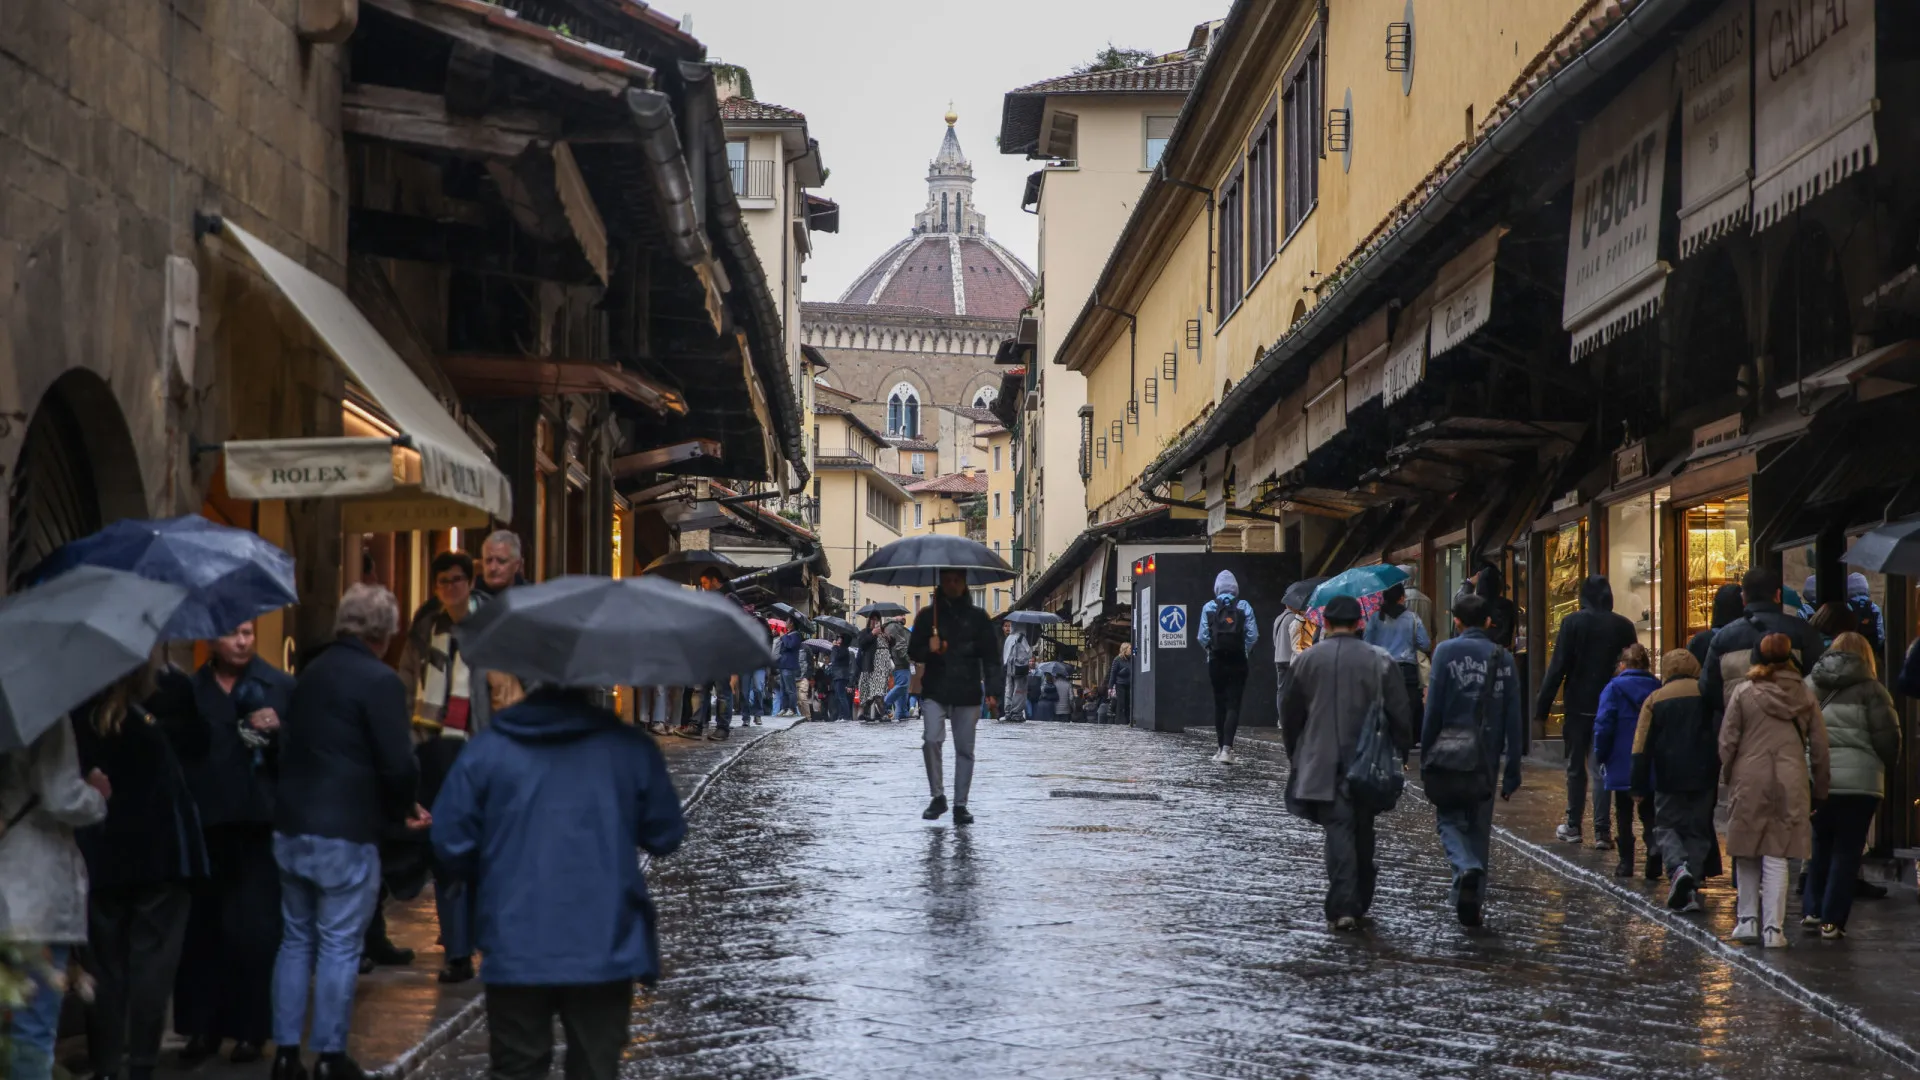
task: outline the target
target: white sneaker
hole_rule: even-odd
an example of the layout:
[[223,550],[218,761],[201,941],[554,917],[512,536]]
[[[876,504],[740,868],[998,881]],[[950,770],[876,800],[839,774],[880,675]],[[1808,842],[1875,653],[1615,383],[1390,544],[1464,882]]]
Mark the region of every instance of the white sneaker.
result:
[[1757,919],[1748,917],[1738,919],[1729,940],[1739,944],[1755,945],[1761,943],[1761,935]]
[[1222,762],[1229,764],[1233,764],[1235,760],[1233,749],[1230,747],[1222,749]]
[[1220,747],[1210,760],[1216,763],[1224,763],[1227,759],[1227,749],[1224,747]]
[[1790,946],[1790,941],[1782,927],[1772,926],[1766,926],[1763,931],[1762,944],[1764,948],[1783,948]]

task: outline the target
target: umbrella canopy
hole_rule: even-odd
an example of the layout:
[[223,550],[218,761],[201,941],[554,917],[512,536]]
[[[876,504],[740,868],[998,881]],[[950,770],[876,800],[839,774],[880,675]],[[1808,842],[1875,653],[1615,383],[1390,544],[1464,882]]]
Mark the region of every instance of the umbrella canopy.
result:
[[1409,580],[1410,575],[1399,567],[1385,564],[1377,564],[1349,569],[1328,579],[1313,590],[1308,607],[1321,609],[1334,597],[1342,595],[1361,598],[1377,595],[1393,585]]
[[884,618],[897,616],[902,617],[910,613],[905,606],[896,603],[886,602],[878,602],[866,605],[857,611],[857,615],[869,617],[876,616]]
[[208,639],[227,634],[249,619],[297,602],[293,557],[254,533],[218,524],[197,515],[158,520],[122,519],[91,535],[66,544],[50,555],[36,571],[37,580],[48,581],[82,565],[130,572],[148,580],[181,586],[187,590],[186,600],[176,608],[163,633],[167,639]]
[[574,687],[635,686],[696,686],[726,676],[769,666],[765,629],[725,596],[681,587],[656,576],[621,579],[576,574],[510,589],[491,600],[455,629],[461,652],[472,666],[502,671],[529,680]]
[[825,651],[829,652],[836,647],[834,643],[823,639],[809,639],[803,642],[805,647],[812,648],[821,651]]
[[1043,626],[1060,624],[1066,620],[1054,613],[1037,611],[1017,610],[1003,615],[1001,620],[1021,625],[1034,625]]
[[886,545],[867,557],[851,575],[854,580],[884,585],[919,587],[938,586],[941,571],[960,570],[966,572],[968,585],[974,586],[1012,580],[1017,573],[986,546],[966,538],[946,535],[925,535],[906,538]]
[[1049,661],[1038,665],[1036,671],[1044,677],[1057,678],[1072,678],[1071,668],[1066,663],[1058,661]]
[[803,627],[807,625],[810,619],[806,614],[784,603],[769,604],[770,609],[786,616],[792,625]]
[[70,710],[148,660],[165,627],[189,596],[185,587],[150,580],[128,572],[83,565],[0,601],[0,679],[0,753],[30,744]]
[[858,627],[846,620],[831,616],[820,616],[815,618],[814,622],[818,625],[849,635],[856,635],[860,632]]
[[1844,564],[1878,572],[1920,577],[1920,517],[1881,526],[1860,536],[1846,552],[1842,560]]
[[731,579],[742,568],[738,563],[721,553],[703,549],[695,549],[667,553],[651,562],[642,570],[642,575],[654,575],[685,584],[697,584],[703,573],[710,569],[717,570],[723,578]]
[[1294,582],[1284,593],[1282,600],[1283,606],[1299,611],[1303,611],[1310,607],[1310,601],[1315,589],[1328,580],[1326,576],[1314,576]]

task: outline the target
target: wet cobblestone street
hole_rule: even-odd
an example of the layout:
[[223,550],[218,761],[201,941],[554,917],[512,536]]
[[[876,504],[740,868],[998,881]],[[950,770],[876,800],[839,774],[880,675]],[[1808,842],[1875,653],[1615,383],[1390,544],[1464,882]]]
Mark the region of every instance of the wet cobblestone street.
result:
[[[766,739],[721,775],[695,810],[687,848],[652,871],[668,975],[637,1008],[626,1076],[758,1080],[800,1077],[1692,1077],[1915,1076],[1902,1066],[1591,886],[1574,883],[1496,843],[1488,932],[1470,937],[1444,907],[1447,873],[1428,809],[1412,796],[1382,822],[1377,927],[1364,937],[1333,937],[1323,924],[1320,832],[1282,809],[1283,756],[1275,745],[1248,745],[1232,768],[1208,762],[1209,741],[1101,727],[983,724],[969,829],[919,820],[925,797],[916,726],[804,725]],[[423,1075],[448,1080],[485,1074],[485,1029],[476,1029],[427,1062]]]

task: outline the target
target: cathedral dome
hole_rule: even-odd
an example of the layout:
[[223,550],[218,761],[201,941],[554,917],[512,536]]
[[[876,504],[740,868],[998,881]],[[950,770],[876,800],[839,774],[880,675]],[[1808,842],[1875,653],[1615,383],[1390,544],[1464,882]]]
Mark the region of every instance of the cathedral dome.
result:
[[841,303],[921,310],[941,314],[1011,319],[1027,307],[1037,278],[1021,260],[987,235],[984,215],[974,206],[971,166],[962,154],[953,125],[958,118],[949,113],[946,134],[927,175],[928,203],[916,217],[911,235],[875,260],[840,298]]

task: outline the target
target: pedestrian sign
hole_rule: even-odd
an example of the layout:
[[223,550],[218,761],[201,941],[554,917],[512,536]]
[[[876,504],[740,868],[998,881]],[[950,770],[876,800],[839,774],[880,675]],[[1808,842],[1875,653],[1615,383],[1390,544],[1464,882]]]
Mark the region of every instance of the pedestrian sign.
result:
[[1163,604],[1158,607],[1157,622],[1157,647],[1162,648],[1176,648],[1183,649],[1187,647],[1187,618],[1184,604]]

